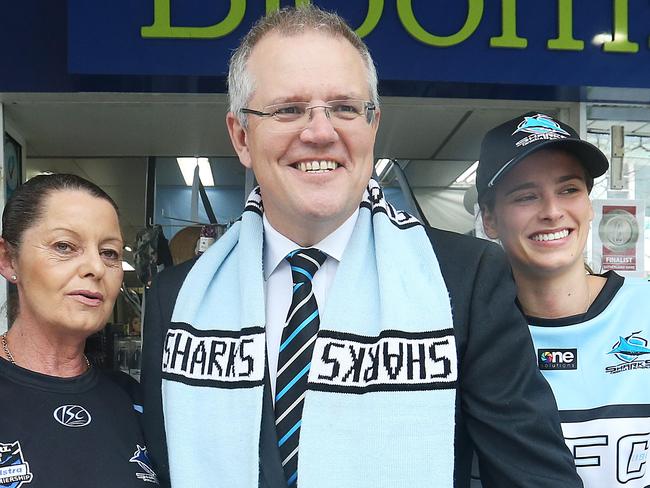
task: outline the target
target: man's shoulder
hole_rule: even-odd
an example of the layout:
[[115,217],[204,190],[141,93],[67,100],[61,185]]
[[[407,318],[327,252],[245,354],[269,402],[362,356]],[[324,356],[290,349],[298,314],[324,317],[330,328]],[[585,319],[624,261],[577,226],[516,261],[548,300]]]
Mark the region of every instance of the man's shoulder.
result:
[[198,257],[197,257],[182,263],[166,268],[159,273],[154,280],[154,285],[158,288],[162,290],[175,289],[177,292],[193,266],[197,263]]
[[461,234],[456,232],[439,229],[438,228],[425,226],[425,230],[429,238],[434,246],[460,246],[463,248],[479,250],[484,248],[490,243],[488,241],[465,234]]
[[510,276],[510,269],[502,249],[496,244],[487,240],[434,228],[425,228],[439,265],[440,270],[455,307],[457,314],[464,303],[468,306],[472,299],[474,289],[478,285],[483,289],[502,286],[506,277]]
[[457,264],[466,264],[479,260],[486,254],[504,257],[502,249],[495,243],[482,239],[471,236],[450,231],[443,230],[431,227],[425,227],[425,230],[441,266]]
[[145,316],[145,320],[149,323],[160,320],[164,323],[171,318],[176,300],[185,279],[197,260],[195,258],[180,264],[166,268],[156,275],[151,288],[150,293],[153,301],[147,306],[148,310]]

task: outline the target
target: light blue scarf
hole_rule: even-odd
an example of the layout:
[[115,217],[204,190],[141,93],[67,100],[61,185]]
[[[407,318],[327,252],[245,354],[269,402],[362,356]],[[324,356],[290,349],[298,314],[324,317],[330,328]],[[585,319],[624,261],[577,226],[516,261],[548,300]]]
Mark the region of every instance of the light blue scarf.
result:
[[[434,252],[422,226],[415,218],[388,205],[378,184],[371,180],[361,203],[359,216],[323,309],[306,392],[300,439],[298,486],[302,488],[426,486],[449,487],[453,485],[454,410],[457,363],[449,296]],[[162,391],[171,480],[174,488],[257,488],[259,475],[259,446],[265,363],[262,202],[258,188],[250,196],[241,219],[199,259],[186,278],[179,293],[164,346]]]

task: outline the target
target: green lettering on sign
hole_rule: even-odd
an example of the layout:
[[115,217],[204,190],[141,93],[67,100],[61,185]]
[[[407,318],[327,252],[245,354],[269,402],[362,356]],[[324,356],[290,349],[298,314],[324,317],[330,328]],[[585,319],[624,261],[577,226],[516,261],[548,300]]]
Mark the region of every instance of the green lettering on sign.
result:
[[576,40],[573,36],[573,0],[558,0],[558,37],[547,41],[547,46],[549,50],[567,50],[580,51],[584,50],[584,41],[580,40]]
[[246,0],[231,0],[229,11],[225,19],[213,25],[194,27],[180,27],[171,25],[171,10],[170,6],[171,0],[154,0],[154,20],[153,25],[141,27],[141,36],[144,38],[168,38],[199,39],[212,39],[224,37],[236,29],[241,22],[244,16],[246,8]]
[[280,0],[267,0],[266,3],[266,14],[268,14],[274,11],[276,11],[280,9]]
[[412,7],[412,0],[397,0],[397,9],[400,20],[405,28],[415,39],[429,45],[437,47],[449,47],[460,43],[466,40],[474,33],[482,18],[484,6],[483,0],[468,0],[468,12],[466,21],[464,25],[459,31],[452,35],[448,36],[437,36],[426,31],[419,23],[415,17]]
[[369,0],[368,12],[366,17],[364,21],[355,31],[359,37],[363,38],[372,32],[377,25],[380,20],[383,13],[384,4],[384,0]]
[[[367,16],[363,22],[355,32],[362,38],[366,36],[374,30],[380,20],[383,13],[384,4],[384,0],[369,0],[369,4]],[[266,14],[280,9],[280,0],[266,0]],[[295,0],[296,6],[306,5],[311,3],[311,0]]]
[[628,0],[615,0],[614,5],[614,10],[613,14],[614,18],[614,32],[613,41],[606,41],[603,45],[603,49],[605,52],[628,53],[637,53],[639,50],[639,44],[628,40]]
[[502,0],[502,32],[501,36],[490,38],[490,47],[509,48],[527,48],[527,39],[518,36],[516,30],[517,21],[516,14],[516,0]]

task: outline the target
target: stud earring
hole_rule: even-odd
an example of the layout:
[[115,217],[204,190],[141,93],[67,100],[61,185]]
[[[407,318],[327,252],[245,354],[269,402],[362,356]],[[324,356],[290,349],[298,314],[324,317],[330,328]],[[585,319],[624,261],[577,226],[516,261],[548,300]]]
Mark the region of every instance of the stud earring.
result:
[[14,273],[12,276],[11,274],[11,279],[12,281],[16,281],[17,279],[17,277]]

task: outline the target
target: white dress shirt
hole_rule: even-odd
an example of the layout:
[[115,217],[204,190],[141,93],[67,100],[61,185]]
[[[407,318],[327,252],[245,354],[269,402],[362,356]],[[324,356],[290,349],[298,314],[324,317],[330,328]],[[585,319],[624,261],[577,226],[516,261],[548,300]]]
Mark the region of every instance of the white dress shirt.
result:
[[[264,252],[263,260],[264,270],[266,314],[266,335],[269,372],[272,395],[275,399],[275,389],[279,349],[287,313],[291,304],[293,283],[290,266],[285,257],[292,251],[301,247],[274,229],[264,214],[263,218],[264,232]],[[315,275],[312,284],[315,297],[320,311],[325,305],[328,291],[333,281],[340,261],[354,228],[358,215],[358,210],[332,233],[318,243],[311,247],[317,248],[327,254],[327,258],[323,265]]]

